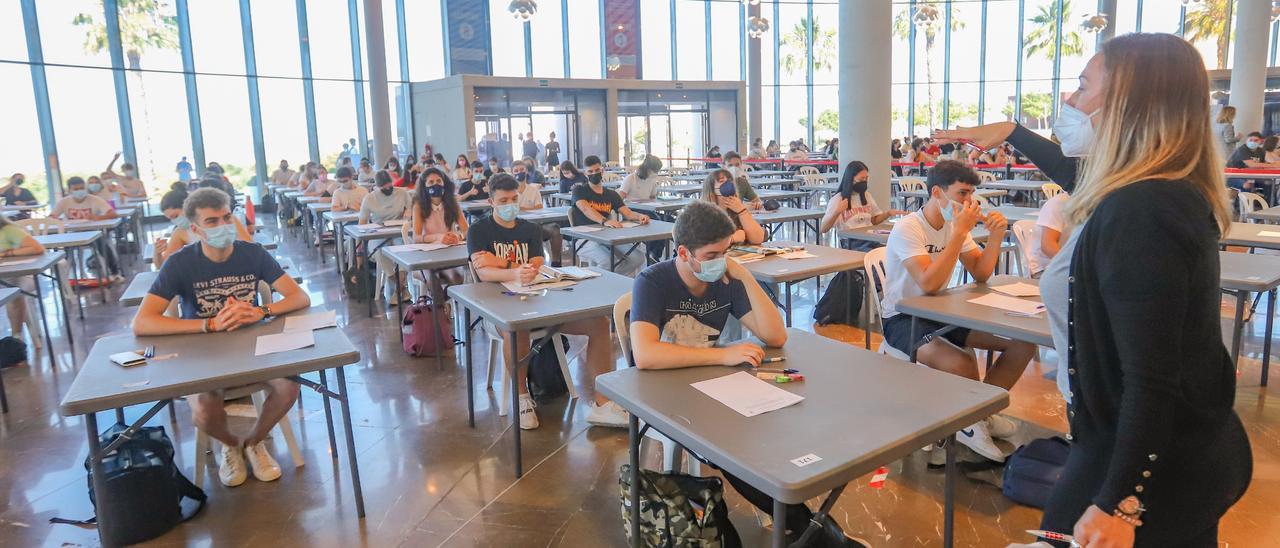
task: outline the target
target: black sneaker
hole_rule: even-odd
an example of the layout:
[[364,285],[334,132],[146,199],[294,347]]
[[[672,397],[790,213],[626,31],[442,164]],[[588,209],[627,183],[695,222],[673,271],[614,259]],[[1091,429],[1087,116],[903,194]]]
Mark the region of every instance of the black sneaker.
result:
[[818,522],[821,528],[810,536],[810,540],[802,544],[799,541],[799,535],[794,539],[789,538],[789,548],[869,548],[869,544],[862,540],[851,537],[845,534],[837,523],[828,515]]

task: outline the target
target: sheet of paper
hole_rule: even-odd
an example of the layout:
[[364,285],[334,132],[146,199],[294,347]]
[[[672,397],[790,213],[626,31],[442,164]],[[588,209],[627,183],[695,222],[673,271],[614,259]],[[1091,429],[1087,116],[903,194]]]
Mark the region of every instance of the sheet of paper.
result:
[[0,267],[9,266],[13,266],[27,264],[36,262],[39,258],[28,258],[24,259],[18,259],[6,261],[0,261]]
[[575,230],[581,232],[593,232],[601,230],[603,228],[600,226],[578,226],[572,228]]
[[396,227],[401,226],[407,224],[407,220],[401,219],[395,220],[389,220],[384,222],[382,226],[391,227]]
[[631,228],[637,226],[639,226],[639,223],[630,221],[625,221],[621,223],[623,229],[624,228]]
[[996,293],[990,293],[985,295],[971,299],[968,302],[999,309],[1020,314],[1034,315],[1045,310],[1044,303],[1007,296]]
[[1280,232],[1274,231],[1259,231],[1257,236],[1264,237],[1269,237],[1276,238],[1280,237]]
[[779,256],[785,259],[791,260],[800,259],[811,258],[815,258],[818,256],[811,253],[806,250],[801,250],[780,254]]
[[433,251],[446,248],[451,246],[440,243],[424,243],[422,244],[408,244],[391,246],[387,246],[383,249],[393,252],[420,251]]
[[1015,282],[1015,283],[996,286],[991,286],[992,289],[1003,294],[1015,297],[1019,297],[1040,296],[1040,291],[1038,286],[1023,282]]
[[730,375],[690,384],[691,386],[745,416],[750,417],[786,407],[801,401],[805,398],[758,379],[748,372],[738,372]]
[[336,311],[331,310],[318,313],[303,315],[291,315],[285,317],[285,324],[284,331],[300,331],[304,330],[309,331],[329,327],[336,327]]
[[258,336],[256,341],[255,350],[255,356],[260,356],[268,354],[299,349],[315,345],[313,332],[309,330],[301,331],[286,331],[276,334]]
[[560,267],[559,270],[566,275],[576,278],[587,279],[594,278],[602,275],[598,272],[584,268],[573,266],[567,266],[565,267]]
[[558,289],[568,287],[577,283],[575,281],[567,280],[557,282],[550,282],[533,285],[520,285],[515,282],[502,282],[503,287],[510,292],[530,295],[535,294],[539,294],[544,290]]
[[358,230],[375,230],[383,228],[383,226],[379,224],[375,223],[368,223],[366,224],[357,224],[354,228]]

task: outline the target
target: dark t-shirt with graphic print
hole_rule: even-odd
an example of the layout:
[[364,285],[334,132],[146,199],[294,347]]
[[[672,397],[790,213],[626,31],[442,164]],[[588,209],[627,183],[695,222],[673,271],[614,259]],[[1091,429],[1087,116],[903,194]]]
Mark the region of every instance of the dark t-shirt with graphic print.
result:
[[474,254],[481,251],[488,251],[515,264],[523,264],[528,262],[534,257],[539,257],[543,255],[542,239],[543,231],[540,226],[522,219],[517,219],[513,228],[507,228],[500,225],[490,215],[470,227],[467,236],[468,254]]
[[624,201],[618,193],[611,189],[602,189],[603,193],[597,193],[589,185],[581,184],[574,186],[572,196],[573,204],[571,210],[574,225],[585,225],[596,224],[596,221],[589,218],[577,207],[579,201],[583,200],[587,201],[590,207],[606,219],[610,217],[611,213],[625,206]]
[[649,323],[657,327],[662,341],[689,347],[714,347],[725,331],[731,317],[740,319],[751,311],[750,302],[744,285],[741,281],[728,277],[708,285],[702,296],[693,296],[679,275],[674,258],[648,267],[634,281],[631,320]]
[[200,319],[214,317],[224,306],[228,297],[233,297],[239,301],[252,303],[256,301],[259,280],[273,285],[284,273],[277,261],[260,244],[235,240],[231,256],[224,262],[214,262],[204,255],[199,242],[187,245],[165,261],[148,293],[169,301],[179,296],[181,317],[185,319]]

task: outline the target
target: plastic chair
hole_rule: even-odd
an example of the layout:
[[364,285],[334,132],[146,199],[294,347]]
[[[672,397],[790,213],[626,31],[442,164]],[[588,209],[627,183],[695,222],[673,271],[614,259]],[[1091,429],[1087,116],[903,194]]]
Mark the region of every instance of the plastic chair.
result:
[[[631,310],[632,294],[628,292],[620,297],[615,303],[613,310],[613,320],[618,336],[623,355],[628,367],[635,367],[629,339],[629,314]],[[663,465],[665,473],[679,470],[683,457],[684,449],[675,442],[654,429],[650,427],[645,433],[645,438],[661,443],[663,450]],[[690,457],[688,461],[690,475],[700,475],[700,460]]]
[[1050,199],[1063,192],[1064,191],[1061,186],[1055,183],[1049,182],[1041,185],[1041,189],[1046,199]]
[[[493,388],[495,365],[498,372],[499,391],[498,404],[499,416],[506,416],[508,412],[510,403],[510,381],[508,377],[508,369],[505,365],[506,353],[503,347],[503,334],[499,332],[488,322],[483,322],[482,329],[489,341],[486,383],[488,387]],[[568,366],[569,360],[559,335],[552,338],[551,343],[556,353],[562,374],[565,379],[570,399],[577,399],[578,395]],[[542,329],[531,331],[529,336],[531,341],[536,341],[544,338],[549,334],[549,330]]]
[[610,160],[605,162],[605,167],[608,168],[615,168],[619,166],[619,162],[617,161]]
[[1249,222],[1249,215],[1259,210],[1268,208],[1269,206],[1263,197],[1255,193],[1249,192],[1238,192],[1238,203],[1240,222]]
[[[869,316],[873,322],[879,322],[883,332],[883,321],[880,314],[880,308],[881,304],[878,285],[886,283],[886,276],[883,264],[887,254],[886,247],[879,247],[868,252],[864,257],[864,267],[869,276],[867,281],[868,289],[870,293]],[[905,361],[910,361],[910,357],[882,340],[876,351],[881,354]],[[868,325],[868,331],[872,327]],[[866,336],[870,336],[869,331]]]
[[[260,413],[265,400],[264,391],[267,385],[259,383],[227,390],[224,394],[224,401],[228,401],[242,398],[246,396],[251,396],[255,410]],[[283,437],[288,448],[295,467],[302,467],[305,462],[287,414],[276,426]],[[198,429],[195,450],[195,471],[194,482],[196,486],[203,486],[204,473],[207,462],[201,459],[211,450],[208,435]]]
[[986,171],[977,171],[980,183],[993,182],[997,180],[994,174],[990,172]]
[[617,181],[623,178],[615,172],[604,172],[602,176],[602,182],[608,182]]
[[925,181],[923,178],[915,177],[897,177],[897,183],[903,191],[923,191],[925,188]]
[[817,185],[827,183],[827,178],[820,174],[812,173],[810,174],[806,174],[802,176],[802,179],[806,185]]
[[819,173],[818,169],[814,166],[801,166],[797,172],[800,175],[817,174]]
[[31,218],[26,219],[11,221],[15,224],[23,228],[30,234],[34,236],[40,236],[47,235],[51,233],[61,234],[65,233],[65,225],[64,221],[54,218]]
[[1034,273],[1029,272],[1028,266],[1031,264],[1030,251],[1034,245],[1039,245],[1039,239],[1036,234],[1038,230],[1035,223],[1029,220],[1021,220],[1013,223],[1012,230],[1017,246],[1020,252],[1018,256],[1020,257],[1019,271],[1022,276],[1029,276]]

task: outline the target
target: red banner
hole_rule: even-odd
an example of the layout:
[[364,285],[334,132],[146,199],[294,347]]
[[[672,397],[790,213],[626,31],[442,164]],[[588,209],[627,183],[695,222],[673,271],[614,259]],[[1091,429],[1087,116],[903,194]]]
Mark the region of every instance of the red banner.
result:
[[639,0],[604,0],[604,22],[605,60],[607,79],[641,79],[641,45]]

